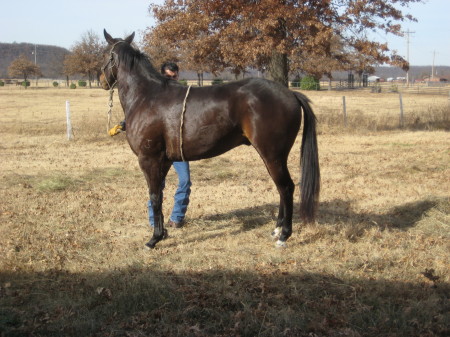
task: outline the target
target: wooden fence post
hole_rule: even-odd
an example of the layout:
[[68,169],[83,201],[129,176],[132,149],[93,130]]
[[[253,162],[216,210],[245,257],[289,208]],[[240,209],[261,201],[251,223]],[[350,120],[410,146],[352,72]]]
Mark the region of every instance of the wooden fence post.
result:
[[67,136],[68,140],[71,140],[73,137],[73,132],[71,123],[70,112],[70,101],[66,101],[66,113],[67,131]]
[[345,96],[342,97],[343,103],[343,110],[344,122],[344,126],[347,127],[347,118],[346,105],[346,101]]
[[399,93],[400,112],[399,127],[402,128],[404,127],[404,123],[403,106],[402,95],[403,94]]

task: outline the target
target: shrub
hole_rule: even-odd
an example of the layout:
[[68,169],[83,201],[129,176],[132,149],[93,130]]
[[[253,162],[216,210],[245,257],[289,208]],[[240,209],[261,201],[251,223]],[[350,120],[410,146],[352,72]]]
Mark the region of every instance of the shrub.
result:
[[0,82],[0,87],[4,86],[5,84],[1,79]]
[[394,84],[392,84],[389,91],[392,92],[398,93],[399,92],[398,87],[398,85]]
[[29,87],[30,85],[30,81],[22,81],[21,85],[25,87]]
[[86,87],[87,83],[87,82],[83,80],[79,80],[78,82],[78,86],[81,87]]
[[218,85],[223,84],[223,79],[219,78],[214,78],[211,83],[211,85]]
[[186,79],[181,79],[183,80],[179,80],[179,83],[183,85],[187,86],[188,84]]
[[300,84],[300,88],[303,90],[320,90],[320,85],[319,81],[312,76],[306,76],[302,78]]
[[379,84],[375,84],[375,85],[371,87],[371,92],[374,93],[381,93],[382,89],[381,91],[381,86]]
[[53,87],[58,87],[59,83],[56,81],[55,81],[51,84],[53,84]]
[[71,83],[69,88],[71,89],[75,89],[76,88],[76,84],[75,83]]

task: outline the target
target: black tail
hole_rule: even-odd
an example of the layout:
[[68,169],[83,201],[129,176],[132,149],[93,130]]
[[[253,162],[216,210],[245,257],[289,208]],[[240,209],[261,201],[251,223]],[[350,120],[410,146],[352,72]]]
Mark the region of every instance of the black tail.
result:
[[306,222],[312,222],[315,220],[315,216],[318,205],[320,190],[320,171],[318,154],[318,150],[316,130],[316,118],[309,103],[309,99],[305,96],[298,92],[293,92],[303,108],[304,122],[301,149],[301,156],[300,160],[301,172],[300,186],[301,190],[301,201],[300,210],[302,219]]

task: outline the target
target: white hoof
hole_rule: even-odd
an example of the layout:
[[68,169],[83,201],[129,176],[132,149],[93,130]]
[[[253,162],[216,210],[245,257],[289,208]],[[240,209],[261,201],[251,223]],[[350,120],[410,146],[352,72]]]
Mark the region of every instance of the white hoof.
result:
[[287,248],[287,246],[286,242],[279,240],[276,242],[276,247],[279,248]]
[[279,238],[281,234],[281,229],[280,227],[276,227],[272,233],[271,235],[274,240],[280,239]]

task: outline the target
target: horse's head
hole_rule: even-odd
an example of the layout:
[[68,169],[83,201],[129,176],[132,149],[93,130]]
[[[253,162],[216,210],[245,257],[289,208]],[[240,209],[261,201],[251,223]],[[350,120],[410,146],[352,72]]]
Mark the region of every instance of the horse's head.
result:
[[114,49],[118,44],[123,43],[131,44],[134,38],[135,34],[134,32],[125,39],[114,38],[104,30],[104,36],[110,48],[108,48],[109,51],[105,55],[104,64],[101,69],[102,73],[100,77],[100,81],[102,86],[105,90],[110,90],[116,85],[117,81],[117,77],[118,67],[119,63],[118,56]]

